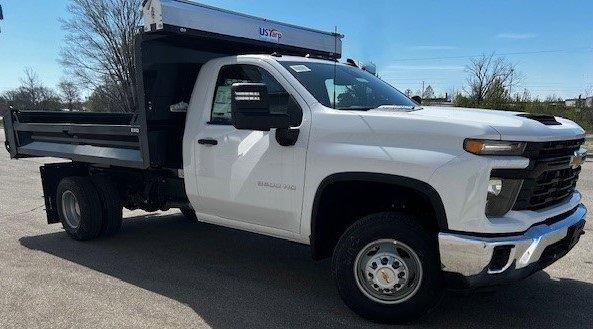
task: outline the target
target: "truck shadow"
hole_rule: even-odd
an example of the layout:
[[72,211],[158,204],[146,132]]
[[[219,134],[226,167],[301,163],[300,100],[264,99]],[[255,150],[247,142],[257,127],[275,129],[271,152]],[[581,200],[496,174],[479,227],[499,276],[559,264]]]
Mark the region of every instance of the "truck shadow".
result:
[[[122,234],[112,238],[83,243],[72,241],[64,232],[21,238],[20,243],[27,248],[44,252],[84,266],[188,305],[212,327],[275,327],[368,327],[373,325],[349,311],[341,302],[331,280],[329,261],[313,262],[307,247],[280,240],[205,224],[191,223],[177,214],[152,218],[144,216],[125,221]],[[438,308],[416,324],[420,327],[545,327],[557,326],[581,328],[593,315],[593,285],[568,279],[552,280],[547,273],[542,272],[519,284],[494,293],[478,293],[467,295],[448,293]]]

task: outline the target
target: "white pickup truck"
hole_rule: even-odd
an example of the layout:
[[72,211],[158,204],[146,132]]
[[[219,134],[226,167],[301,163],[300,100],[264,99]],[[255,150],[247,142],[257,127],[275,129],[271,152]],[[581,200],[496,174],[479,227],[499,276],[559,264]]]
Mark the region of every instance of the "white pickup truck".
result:
[[575,187],[586,152],[582,147],[585,132],[572,121],[556,117],[509,112],[422,106],[372,74],[351,64],[340,64],[341,36],[261,19],[184,1],[156,0],[145,2],[145,31],[138,36],[139,109],[136,114],[12,112],[6,117],[7,148],[13,158],[48,156],[66,158],[73,162],[43,165],[41,173],[49,223],[61,223],[68,234],[80,241],[117,233],[122,223],[122,208],[152,210],[178,208],[189,218],[311,245],[313,259],[332,257],[332,270],[340,297],[354,312],[378,322],[403,322],[418,318],[438,302],[444,288],[484,287],[517,281],[549,265],[569,252],[583,232],[586,210]]

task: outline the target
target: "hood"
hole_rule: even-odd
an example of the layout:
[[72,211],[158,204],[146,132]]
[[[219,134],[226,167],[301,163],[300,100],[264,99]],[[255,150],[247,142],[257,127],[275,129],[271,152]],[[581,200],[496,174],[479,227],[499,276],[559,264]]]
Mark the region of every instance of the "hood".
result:
[[400,116],[404,113],[409,116],[432,120],[440,122],[450,122],[451,124],[458,125],[465,123],[469,125],[481,124],[489,126],[500,134],[500,138],[504,140],[533,141],[546,141],[585,138],[585,132],[580,126],[573,122],[564,118],[547,116],[541,116],[518,112],[492,110],[448,107],[434,107],[428,106],[416,111],[400,111],[396,109],[382,108],[373,110],[366,112],[370,115],[395,115]]

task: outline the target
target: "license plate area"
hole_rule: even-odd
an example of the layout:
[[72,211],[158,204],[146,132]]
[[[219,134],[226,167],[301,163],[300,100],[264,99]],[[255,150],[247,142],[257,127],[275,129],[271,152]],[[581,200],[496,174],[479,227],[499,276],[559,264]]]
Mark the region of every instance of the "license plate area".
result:
[[549,246],[545,249],[540,260],[545,263],[550,263],[562,257],[567,253],[579,242],[580,238],[584,231],[583,231],[585,224],[585,220],[583,220],[569,227],[567,233],[566,237],[556,243]]
[[574,225],[569,228],[567,236],[565,239],[568,240],[569,249],[573,247],[579,242],[580,238],[584,233],[584,231],[585,221],[583,220],[578,223]]

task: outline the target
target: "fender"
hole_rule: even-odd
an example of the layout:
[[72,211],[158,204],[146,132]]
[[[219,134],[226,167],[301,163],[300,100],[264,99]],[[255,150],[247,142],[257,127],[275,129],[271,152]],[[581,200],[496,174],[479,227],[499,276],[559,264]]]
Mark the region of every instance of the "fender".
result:
[[315,240],[317,223],[317,213],[324,190],[330,185],[337,182],[352,181],[377,182],[390,184],[411,189],[417,191],[426,197],[433,207],[435,213],[438,226],[440,230],[447,230],[448,228],[446,215],[444,206],[441,198],[437,191],[428,183],[412,178],[401,176],[388,174],[365,172],[346,172],[333,174],[325,178],[318,186],[314,199],[311,218],[311,230],[310,243],[314,256],[317,249]]

